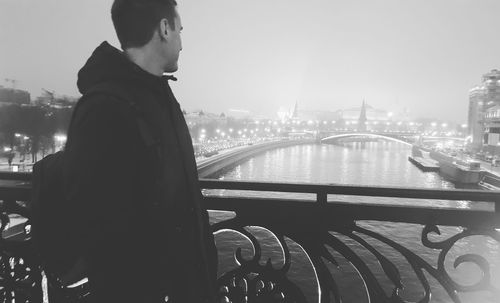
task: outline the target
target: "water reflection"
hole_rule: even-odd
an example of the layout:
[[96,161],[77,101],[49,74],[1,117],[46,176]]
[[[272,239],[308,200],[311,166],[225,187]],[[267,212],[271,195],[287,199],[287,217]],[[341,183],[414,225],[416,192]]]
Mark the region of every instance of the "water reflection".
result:
[[[378,141],[377,142],[348,143],[341,145],[310,145],[290,147],[271,151],[261,154],[225,173],[221,178],[251,181],[323,183],[333,183],[384,186],[398,186],[428,188],[455,188],[454,184],[445,180],[437,173],[431,172],[423,173],[406,159],[411,149],[407,146],[399,143]],[[492,281],[497,285],[500,275],[500,248],[497,241],[480,236],[461,239],[448,254],[445,265],[451,276],[461,283],[467,284],[477,282],[481,273],[475,265],[465,263],[454,269],[453,264],[457,256],[467,253],[478,253],[491,263]],[[424,247],[421,242],[422,226],[413,224],[366,221],[358,223],[362,226],[380,233],[416,253],[435,267],[440,251]],[[381,203],[417,206],[492,209],[491,203],[473,203],[466,201],[429,201],[417,199],[404,199],[329,195],[329,201],[355,201],[359,203]],[[402,296],[408,300],[417,301],[421,299],[423,290],[410,266],[402,256],[393,249],[373,239],[365,239],[400,268],[405,288]],[[359,285],[360,281],[355,269],[338,253],[332,251],[341,264],[341,269],[330,268],[331,272],[345,291],[344,302],[358,302],[367,297],[364,291]],[[311,280],[310,264],[307,258],[297,247],[292,262],[298,281],[311,301],[316,301],[316,282]],[[363,258],[371,260],[369,264],[378,280],[384,282],[384,289],[390,294],[392,286],[371,253],[352,240],[346,239],[346,244],[355,247]],[[316,197],[310,194],[278,193],[258,193],[246,191],[211,191],[218,194],[229,195],[292,198],[314,201]],[[448,238],[460,232],[457,227],[440,227],[441,235],[430,234],[430,240],[437,241]],[[433,286],[433,302],[450,302],[449,297],[443,288]],[[488,302],[485,293],[461,295],[465,302]],[[269,249],[273,249],[277,252],[282,251],[270,236],[263,236],[264,245]],[[231,258],[234,246],[224,247],[220,259]],[[217,236],[221,242],[235,244],[231,238],[223,233]],[[220,215],[218,219],[223,220],[225,215]],[[432,284],[433,279],[428,277]]]

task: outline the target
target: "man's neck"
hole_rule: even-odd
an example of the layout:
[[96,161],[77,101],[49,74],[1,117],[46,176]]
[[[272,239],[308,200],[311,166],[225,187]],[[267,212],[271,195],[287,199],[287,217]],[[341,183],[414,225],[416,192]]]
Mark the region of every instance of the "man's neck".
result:
[[140,48],[129,48],[124,51],[125,56],[134,63],[140,67],[147,72],[156,76],[162,76],[164,72],[160,64],[158,64],[159,59],[155,52],[152,51],[152,49],[145,46]]

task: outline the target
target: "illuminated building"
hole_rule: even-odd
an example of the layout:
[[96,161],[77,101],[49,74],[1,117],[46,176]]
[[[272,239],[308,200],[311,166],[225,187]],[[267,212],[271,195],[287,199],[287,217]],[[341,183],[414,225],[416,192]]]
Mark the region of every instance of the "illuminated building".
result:
[[500,71],[495,69],[482,76],[482,83],[469,91],[469,107],[468,118],[469,134],[472,138],[472,149],[477,150],[484,149],[491,152],[496,151],[498,144],[498,138],[500,135],[500,119],[494,116],[497,111],[497,106],[500,106]]

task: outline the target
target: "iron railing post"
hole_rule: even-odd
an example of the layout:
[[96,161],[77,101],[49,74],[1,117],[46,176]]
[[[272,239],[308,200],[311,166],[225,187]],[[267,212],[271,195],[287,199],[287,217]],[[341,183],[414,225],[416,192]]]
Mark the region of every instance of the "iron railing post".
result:
[[323,191],[319,191],[318,193],[317,191],[317,203],[321,204],[322,205],[326,204],[327,202],[327,192]]

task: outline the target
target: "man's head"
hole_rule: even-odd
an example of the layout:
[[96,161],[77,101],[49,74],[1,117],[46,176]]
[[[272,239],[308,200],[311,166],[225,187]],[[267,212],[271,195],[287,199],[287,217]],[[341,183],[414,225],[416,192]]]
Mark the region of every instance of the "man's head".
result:
[[177,63],[182,45],[180,34],[182,28],[181,21],[176,8],[177,4],[175,0],[114,0],[111,12],[113,23],[120,43],[123,50],[134,49],[139,49],[147,46],[153,51],[155,59],[159,60],[165,72],[173,72],[177,70]]

